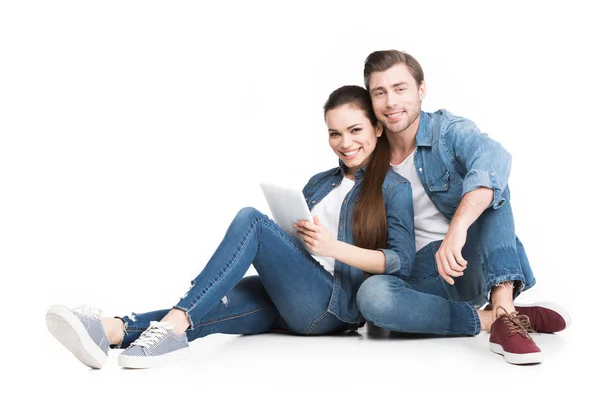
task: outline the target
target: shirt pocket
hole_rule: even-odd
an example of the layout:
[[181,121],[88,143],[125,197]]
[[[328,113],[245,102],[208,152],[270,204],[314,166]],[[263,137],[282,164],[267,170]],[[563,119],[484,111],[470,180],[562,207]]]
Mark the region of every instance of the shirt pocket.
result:
[[452,174],[449,170],[445,170],[439,177],[429,182],[427,186],[430,196],[430,197],[434,204],[443,215],[453,215],[457,208],[462,198],[462,180],[458,177]]
[[441,177],[437,178],[433,180],[428,184],[428,188],[430,192],[445,192],[448,190],[450,183],[450,171],[446,170]]

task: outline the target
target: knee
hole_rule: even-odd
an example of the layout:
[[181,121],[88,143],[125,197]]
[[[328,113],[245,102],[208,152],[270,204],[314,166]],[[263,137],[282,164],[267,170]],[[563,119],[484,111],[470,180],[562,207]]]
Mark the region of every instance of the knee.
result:
[[400,279],[392,276],[384,275],[376,275],[367,279],[360,287],[357,294],[357,305],[364,318],[370,321],[374,321],[380,316],[393,311],[392,298],[393,295],[392,290],[396,284],[396,280],[401,281]]
[[264,214],[259,211],[253,207],[245,207],[240,209],[236,215],[234,219],[235,222],[243,222],[241,223],[253,222],[260,219],[264,217]]

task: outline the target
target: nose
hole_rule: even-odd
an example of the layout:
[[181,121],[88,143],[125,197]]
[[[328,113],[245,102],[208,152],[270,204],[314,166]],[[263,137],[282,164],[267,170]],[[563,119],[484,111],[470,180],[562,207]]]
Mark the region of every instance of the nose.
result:
[[342,141],[341,143],[342,149],[347,149],[351,147],[353,143],[353,139],[351,135],[346,133],[345,132],[342,136]]
[[393,108],[398,105],[396,104],[398,103],[397,98],[393,91],[389,92],[386,99],[386,104],[387,108]]

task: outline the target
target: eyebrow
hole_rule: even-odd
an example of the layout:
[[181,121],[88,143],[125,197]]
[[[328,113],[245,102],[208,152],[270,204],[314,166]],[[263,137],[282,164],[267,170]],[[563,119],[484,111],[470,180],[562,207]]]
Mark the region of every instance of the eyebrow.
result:
[[[361,125],[361,123],[357,123],[347,127],[346,130],[350,130],[357,126]],[[330,129],[327,131],[332,132],[337,132],[337,130],[335,129]]]
[[[403,81],[401,82],[395,83],[391,85],[392,88],[396,88],[404,85],[408,85],[408,82]],[[379,86],[371,89],[371,93],[379,90],[383,90],[386,89],[382,86]]]

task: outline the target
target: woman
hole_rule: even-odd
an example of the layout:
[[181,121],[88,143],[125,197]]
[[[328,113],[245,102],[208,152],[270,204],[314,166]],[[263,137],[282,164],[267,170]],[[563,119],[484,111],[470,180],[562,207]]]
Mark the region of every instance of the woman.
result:
[[[101,318],[99,312],[89,309],[72,309],[62,306],[51,306],[46,315],[49,331],[82,362],[92,368],[101,368],[106,361],[109,347],[126,348],[118,357],[119,366],[130,368],[147,368],[159,366],[188,356],[189,341],[214,333],[255,334],[280,330],[303,335],[327,334],[342,331],[364,322],[356,303],[356,294],[366,275],[383,273],[406,277],[411,273],[415,251],[411,186],[407,181],[389,168],[389,145],[375,117],[367,90],[357,86],[344,86],[331,93],[324,107],[330,146],[340,160],[339,166],[313,176],[302,190],[315,220],[298,222],[295,226],[304,243],[304,247],[265,215],[252,208],[243,208],[233,220],[219,246],[203,270],[192,282],[191,288],[173,308],[117,318]],[[252,264],[258,276],[243,277]]]

